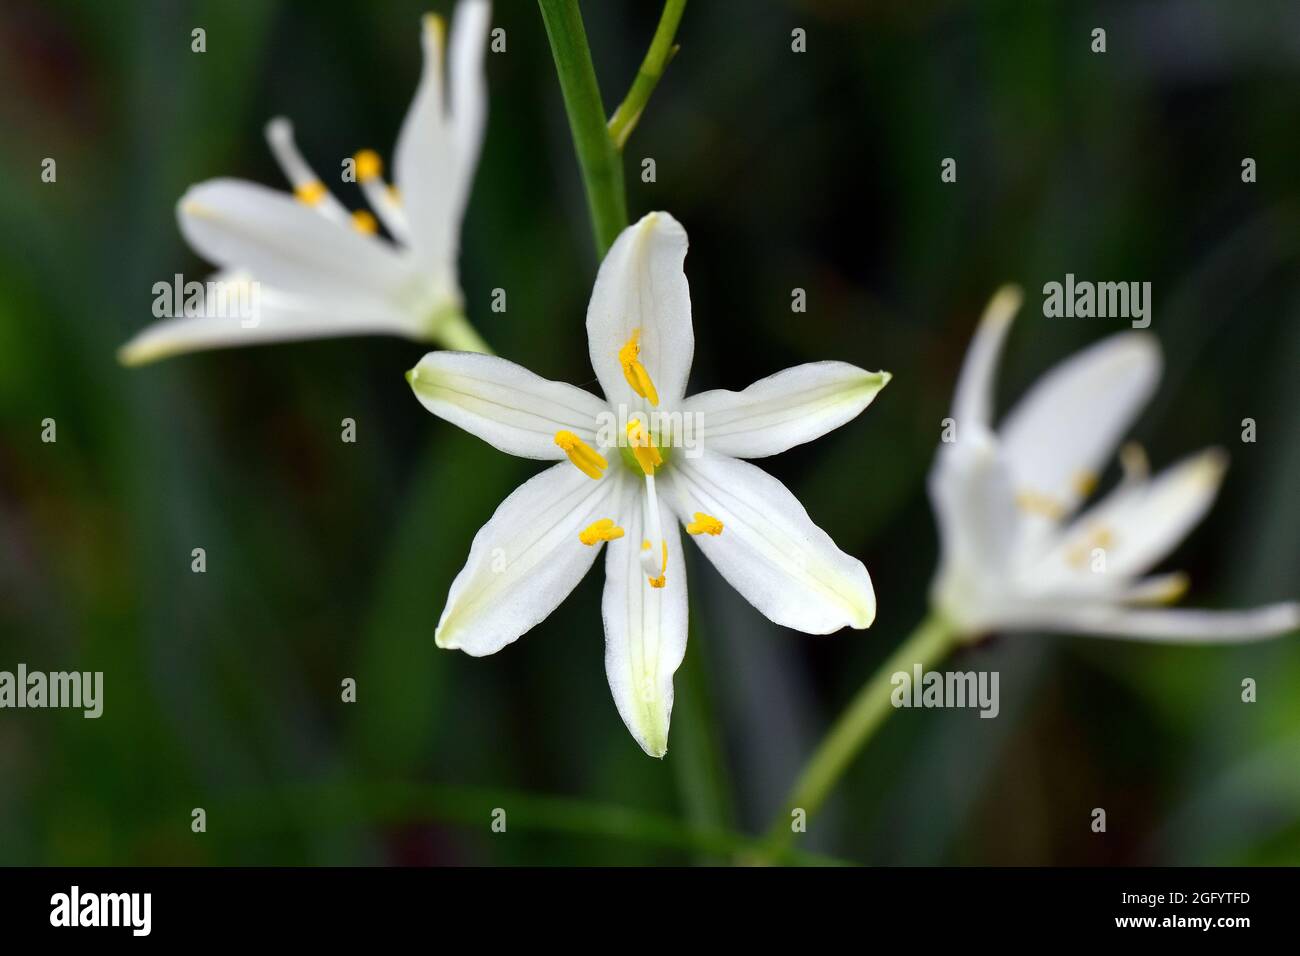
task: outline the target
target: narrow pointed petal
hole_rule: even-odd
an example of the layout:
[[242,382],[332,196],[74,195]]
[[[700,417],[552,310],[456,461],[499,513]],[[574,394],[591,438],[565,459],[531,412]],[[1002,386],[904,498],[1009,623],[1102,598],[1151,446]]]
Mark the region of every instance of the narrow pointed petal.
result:
[[495,653],[549,616],[579,582],[595,560],[600,545],[590,546],[580,543],[579,532],[616,508],[617,482],[591,480],[567,463],[549,468],[514,490],[475,536],[466,565],[453,582],[435,636],[438,647],[463,650],[474,657]]
[[459,177],[453,203],[453,219],[458,222],[462,220],[477,166],[484,136],[488,102],[487,82],[484,64],[491,18],[491,4],[486,0],[460,0],[453,15],[450,36],[449,59],[451,118],[458,161]]
[[607,676],[617,709],[633,737],[648,755],[662,758],[666,752],[674,694],[673,676],[683,660],[688,632],[687,582],[679,532],[675,524],[667,521],[662,530],[669,554],[664,588],[652,588],[641,566],[640,547],[646,533],[640,493],[624,496],[620,516],[626,531],[624,537],[608,543],[606,558],[606,579],[602,602],[605,636],[605,661]]
[[440,18],[427,14],[422,21],[423,67],[415,96],[407,112],[394,149],[394,182],[399,194],[414,251],[422,269],[428,270],[441,282],[453,282],[460,225],[455,199],[462,174],[445,105],[443,83],[444,24]]
[[684,228],[666,212],[651,212],[621,233],[602,262],[594,285],[587,315],[587,329],[592,365],[607,399],[612,406],[626,405],[630,409],[645,409],[649,405],[629,385],[618,357],[621,350],[639,330],[640,359],[656,388],[661,406],[671,410],[677,408],[683,396],[692,361],[694,342],[688,286],[683,266],[688,244]]
[[692,396],[683,401],[684,428],[699,429],[698,441],[708,452],[740,458],[753,458],[773,455],[817,438],[857,417],[891,378],[888,372],[869,372],[844,362],[824,361],[792,367],[756,382],[740,392],[716,390]]
[[1148,480],[1131,482],[1117,489],[1071,524],[1044,562],[1044,571],[1059,569],[1063,573],[1080,564],[1081,551],[1099,545],[1105,549],[1106,577],[1124,580],[1146,572],[1168,555],[1205,516],[1217,495],[1227,468],[1227,456],[1221,449],[1210,449],[1190,456]]
[[[411,317],[381,300],[348,304],[259,287],[254,314],[246,318],[235,314],[169,318],[150,324],[119,349],[118,358],[123,365],[137,366],[181,354],[213,349],[332,337],[381,334],[413,337],[418,333]],[[246,275],[239,279],[228,276],[219,280],[227,284],[228,290],[251,281]]]
[[1060,363],[1040,379],[1006,416],[999,431],[1020,496],[1041,503],[1035,510],[1054,521],[1070,515],[1095,486],[1099,473],[1156,388],[1162,363],[1155,338],[1147,334],[1127,331],[1108,338]]
[[1133,609],[1108,606],[1095,606],[1062,610],[1037,620],[1025,620],[1019,629],[1038,629],[1107,637],[1174,643],[1241,643],[1273,637],[1300,629],[1300,604],[1289,602],[1262,606],[1247,610],[1220,611],[1196,609]]
[[339,299],[338,306],[360,299],[385,300],[399,307],[419,284],[420,278],[396,250],[382,241],[322,219],[314,210],[290,195],[254,183],[231,179],[214,179],[189,188],[178,204],[178,222],[187,241],[200,255],[222,268],[244,270],[265,284],[288,293]]
[[964,429],[958,425],[959,441],[941,446],[927,484],[939,531],[940,561],[932,590],[935,602],[950,616],[974,628],[1000,603],[1012,576],[1022,529],[1022,517],[1016,506],[1011,477],[996,440],[985,428],[968,424]]
[[566,454],[555,442],[557,432],[570,431],[594,448],[601,415],[608,415],[608,406],[592,394],[568,384],[546,380],[519,365],[492,355],[445,351],[428,353],[407,376],[413,390],[425,409],[488,442],[505,453],[539,460],[561,460]]
[[952,415],[957,424],[958,434],[967,425],[992,428],[993,400],[996,374],[1005,339],[1012,322],[1022,303],[1022,292],[1018,287],[1009,285],[999,289],[986,307],[965,358],[958,380],[952,408]]
[[681,522],[690,523],[696,510],[720,520],[724,529],[719,535],[701,534],[694,537],[701,550],[736,590],[775,623],[808,633],[829,633],[844,627],[867,628],[875,618],[875,598],[870,578],[862,562],[840,550],[826,533],[814,523],[798,500],[780,481],[748,462],[708,454],[698,459],[676,458],[663,483],[670,505]]

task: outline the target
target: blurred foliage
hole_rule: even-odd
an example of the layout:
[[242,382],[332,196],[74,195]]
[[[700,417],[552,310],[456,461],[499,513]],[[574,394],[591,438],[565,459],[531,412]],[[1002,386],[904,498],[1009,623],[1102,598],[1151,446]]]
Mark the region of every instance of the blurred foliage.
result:
[[[131,372],[116,366],[114,349],[149,320],[154,281],[206,270],[177,234],[172,206],[187,184],[223,174],[281,183],[260,131],[273,114],[292,117],[303,149],[322,173],[363,145],[389,152],[419,73],[418,3],[8,0],[0,16],[0,401],[0,668],[104,670],[106,707],[99,721],[61,710],[0,712],[0,863],[652,863],[724,858],[736,849],[720,828],[763,826],[828,720],[920,616],[936,551],[923,481],[974,319],[997,284],[1017,280],[1029,293],[1003,368],[1004,401],[1067,353],[1119,327],[1117,321],[1043,319],[1036,291],[1053,279],[1151,280],[1167,375],[1136,432],[1158,467],[1208,443],[1228,446],[1234,463],[1217,508],[1168,564],[1193,573],[1192,602],[1219,607],[1295,596],[1300,549],[1300,131],[1295,122],[1300,8],[1286,0],[1105,3],[818,0],[689,3],[676,56],[627,148],[630,214],[668,208],[688,227],[697,343],[693,388],[738,387],[793,363],[829,357],[893,371],[896,379],[861,420],[769,464],[844,548],[867,562],[881,600],[874,629],[821,638],[777,631],[699,560],[691,560],[693,628],[667,760],[647,760],[618,721],[604,677],[597,574],[521,642],[484,661],[434,649],[433,627],[474,532],[505,493],[533,470],[427,415],[400,377],[422,354],[416,344],[372,338],[206,353]],[[1002,716],[910,711],[895,716],[812,827],[804,848],[855,861],[899,863],[1300,863],[1300,649],[1292,640],[1239,648],[1185,649],[1030,635],[993,638],[955,663],[1002,671]],[[489,57],[491,123],[466,226],[462,268],[471,317],[496,348],[549,377],[592,385],[582,325],[596,260],[563,111],[536,5],[498,0],[509,51]],[[591,46],[608,109],[624,94],[655,25],[654,3],[585,2]],[[1091,834],[1088,813],[1107,807],[1109,834]],[[190,833],[190,808],[208,808],[208,833]],[[790,315],[791,288],[807,289],[809,313]],[[1108,53],[1088,52],[1092,27],[1108,29]],[[1244,676],[1259,680],[1259,703],[1239,703]],[[340,703],[340,680],[358,678],[358,703]],[[339,442],[341,418],[358,421],[358,444]],[[958,183],[939,182],[944,156],[958,158]],[[1258,160],[1259,182],[1241,183],[1241,157]],[[190,550],[207,548],[207,574],[190,573]],[[1258,420],[1258,443],[1239,442],[1242,418]],[[496,286],[509,291],[505,316],[487,308]],[[190,53],[192,27],[207,29],[207,53]],[[790,52],[792,28],[808,30],[808,53]],[[488,829],[495,806],[512,820],[506,835]],[[45,156],[58,160],[57,184],[38,179]],[[58,443],[40,443],[43,418],[57,419]],[[657,160],[657,183],[636,176],[644,156]]]

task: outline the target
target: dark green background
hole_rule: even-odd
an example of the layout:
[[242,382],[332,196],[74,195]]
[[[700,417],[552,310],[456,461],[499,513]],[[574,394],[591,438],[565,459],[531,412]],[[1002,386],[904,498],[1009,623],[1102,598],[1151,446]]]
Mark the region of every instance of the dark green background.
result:
[[[420,67],[417,2],[5,2],[0,33],[0,668],[104,670],[105,716],[94,722],[67,711],[0,711],[0,863],[642,863],[698,860],[675,826],[761,828],[829,720],[922,615],[936,544],[923,484],[963,352],[983,301],[1005,280],[1028,289],[1001,378],[1003,405],[1053,362],[1124,323],[1041,317],[1041,285],[1064,277],[1151,282],[1167,374],[1136,431],[1157,467],[1211,443],[1228,448],[1233,462],[1217,508],[1168,564],[1192,572],[1191,604],[1229,607],[1296,596],[1300,547],[1300,203],[1298,6],[1289,2],[690,2],[678,36],[682,47],[627,148],[630,214],[667,208],[686,225],[698,350],[691,388],[737,387],[791,364],[828,357],[894,372],[895,379],[863,417],[817,443],[765,463],[874,577],[881,612],[872,630],[813,638],[771,626],[701,560],[692,561],[692,627],[666,761],[645,758],[617,717],[604,677],[597,573],[526,638],[487,660],[436,650],[432,632],[475,529],[536,465],[508,458],[422,411],[401,377],[424,350],[403,340],[361,339],[206,353],[131,372],[115,364],[114,349],[149,321],[153,282],[206,270],[178,235],[173,204],[188,184],[223,174],[283,185],[260,134],[267,118],[284,113],[322,176],[363,145],[390,152]],[[990,722],[970,712],[900,712],[857,763],[804,846],[844,860],[896,863],[1300,863],[1300,648],[1293,639],[1234,649],[1190,649],[1014,634],[961,654],[957,666],[1001,671],[1002,716]],[[490,125],[465,229],[462,274],[471,318],[499,352],[553,378],[592,384],[582,324],[596,261],[559,93],[536,5],[497,2],[509,52],[489,56]],[[607,109],[629,84],[656,22],[655,3],[611,0],[583,4]],[[1242,677],[1259,680],[1259,703],[1239,702]],[[790,315],[791,288],[808,290],[808,314]],[[1092,27],[1108,29],[1108,53],[1088,52]],[[958,183],[939,182],[942,157],[958,158]],[[1089,832],[1091,808],[1108,809],[1108,833]],[[208,833],[190,833],[190,808],[208,810]],[[359,702],[340,703],[340,680],[358,679]],[[1258,420],[1258,443],[1239,442],[1242,418]],[[489,832],[491,808],[507,810],[508,833]],[[207,549],[208,573],[190,573],[190,550]],[[1242,157],[1258,160],[1259,182],[1241,183]],[[342,417],[357,419],[357,444],[339,441]],[[207,29],[207,53],[190,53],[192,27]],[[808,53],[790,52],[792,28],[808,30]],[[45,156],[58,160],[57,184],[39,182]],[[44,417],[57,419],[58,444],[40,443]],[[508,290],[506,315],[487,308],[496,286]],[[657,160],[657,183],[636,176],[644,156]]]

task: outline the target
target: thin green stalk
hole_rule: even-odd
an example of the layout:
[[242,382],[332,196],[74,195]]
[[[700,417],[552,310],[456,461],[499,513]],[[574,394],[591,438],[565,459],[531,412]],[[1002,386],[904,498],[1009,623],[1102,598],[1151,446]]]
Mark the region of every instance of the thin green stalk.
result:
[[621,151],[639,119],[665,68],[677,49],[673,41],[686,4],[686,0],[666,0],[659,23],[648,50],[627,95],[609,120],[608,132],[616,148]]
[[439,346],[450,350],[494,354],[491,348],[462,313],[457,312],[448,316],[438,326],[437,339]]
[[628,224],[621,157],[606,127],[605,114],[581,16],[576,0],[538,0],[557,70],[573,140],[583,177],[598,255],[602,259],[618,235]]
[[933,612],[922,621],[904,643],[882,664],[858,693],[827,734],[806,765],[785,804],[780,817],[773,821],[765,841],[767,851],[759,859],[771,860],[785,850],[793,838],[792,815],[797,808],[810,818],[822,805],[851,762],[891,712],[892,675],[900,671],[911,672],[914,665],[920,664],[923,669],[941,660],[957,645],[957,634],[949,622]]

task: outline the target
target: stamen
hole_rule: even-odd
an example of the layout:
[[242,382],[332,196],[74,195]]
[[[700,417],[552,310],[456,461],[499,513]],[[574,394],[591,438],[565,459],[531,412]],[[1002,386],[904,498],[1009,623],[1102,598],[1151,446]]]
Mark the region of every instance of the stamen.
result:
[[618,352],[618,358],[627,382],[636,394],[648,400],[651,405],[657,407],[659,403],[657,390],[645,367],[639,360],[640,349],[639,342],[640,329],[634,329],[628,341]]
[[1080,568],[1086,565],[1091,555],[1092,550],[1096,548],[1107,549],[1113,545],[1114,537],[1110,529],[1104,526],[1100,526],[1091,530],[1085,538],[1069,550],[1066,555],[1067,562],[1073,567]]
[[409,230],[405,215],[397,199],[395,188],[383,181],[383,162],[378,153],[370,149],[361,149],[353,157],[357,181],[365,198],[391,236],[403,242],[409,241]]
[[357,210],[351,213],[353,227],[359,232],[370,235],[376,234],[378,230],[378,223],[374,216],[369,212],[365,210]]
[[315,206],[320,203],[326,194],[326,188],[318,179],[295,186],[294,193],[298,200],[309,206]]
[[1046,495],[1032,491],[1022,491],[1016,495],[1016,504],[1024,511],[1054,520],[1059,520],[1064,517],[1065,511],[1064,507],[1054,499]]
[[579,534],[579,539],[583,545],[593,546],[599,542],[616,540],[624,536],[624,530],[616,525],[612,519],[604,518],[591,524]]
[[369,149],[362,149],[354,155],[355,170],[359,182],[363,183],[382,175],[383,169],[383,163],[378,153]]
[[640,420],[634,418],[628,422],[626,431],[629,445],[636,460],[647,477],[653,475],[656,468],[663,464],[663,459],[659,450],[654,444],[649,434]]
[[[663,536],[657,497],[653,474],[648,473],[645,478],[646,484],[646,527],[650,537],[643,540],[640,558],[643,570],[652,588],[661,588],[665,586],[668,555],[666,540]],[[660,560],[656,560],[652,547],[652,540],[661,541],[661,551]]]
[[347,211],[328,191],[299,151],[294,140],[293,126],[285,117],[277,117],[268,122],[264,130],[266,139],[274,157],[289,183],[293,186],[295,195],[302,202],[328,218],[340,223],[347,223]]
[[570,431],[561,431],[556,433],[554,443],[563,450],[574,465],[594,480],[601,478],[609,462],[601,455]]
[[1096,489],[1098,482],[1098,477],[1096,473],[1088,470],[1081,470],[1076,472],[1072,479],[1072,486],[1074,491],[1081,497],[1085,498],[1090,495]]
[[693,521],[685,526],[687,531],[691,535],[707,534],[713,536],[721,534],[724,529],[723,523],[718,519],[702,512],[695,512]]

